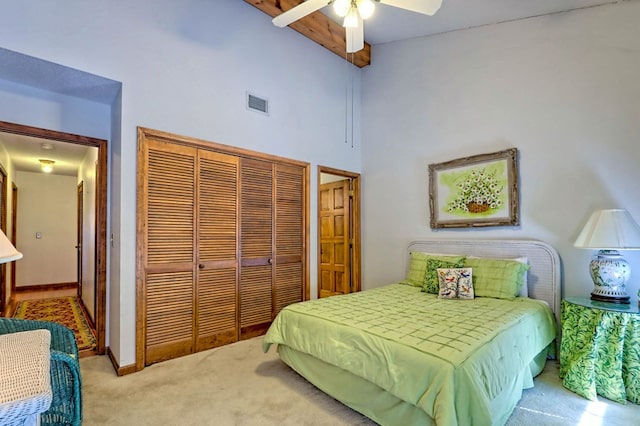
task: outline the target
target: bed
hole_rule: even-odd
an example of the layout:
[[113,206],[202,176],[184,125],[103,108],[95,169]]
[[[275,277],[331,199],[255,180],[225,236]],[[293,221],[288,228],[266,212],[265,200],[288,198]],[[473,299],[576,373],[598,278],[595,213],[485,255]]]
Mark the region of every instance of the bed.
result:
[[[541,241],[499,240],[428,240],[409,243],[407,250],[407,274],[404,280],[361,292],[289,305],[279,313],[264,337],[263,349],[266,353],[274,343],[282,360],[322,391],[382,425],[503,425],[522,396],[522,390],[533,386],[533,378],[542,371],[548,357],[554,356],[560,301],[560,272],[557,251]],[[480,280],[484,269],[478,262],[512,265],[512,258],[529,266],[523,276],[525,286],[512,297],[475,297],[469,300],[442,299],[440,294],[429,293],[408,278],[417,271],[415,257],[426,253],[430,269],[435,262],[430,256],[441,256],[438,273],[442,274],[453,263],[460,267],[462,260],[448,263],[449,257],[461,258],[475,266]],[[492,282],[500,282],[503,270],[495,270]],[[485,290],[479,286],[475,289],[480,293]]]

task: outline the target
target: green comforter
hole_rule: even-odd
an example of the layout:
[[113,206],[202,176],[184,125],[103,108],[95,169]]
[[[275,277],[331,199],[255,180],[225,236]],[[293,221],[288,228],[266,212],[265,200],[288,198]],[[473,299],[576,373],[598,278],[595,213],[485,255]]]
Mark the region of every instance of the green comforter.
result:
[[393,284],[377,289],[294,304],[282,309],[264,338],[264,352],[273,344],[285,345],[348,371],[373,383],[397,397],[422,409],[439,425],[500,424],[505,422],[504,404],[511,405],[507,417],[521,396],[521,389],[532,385],[529,363],[556,338],[554,315],[545,303],[526,298],[508,300],[477,298],[473,300],[447,300],[422,292],[418,288],[400,284]]

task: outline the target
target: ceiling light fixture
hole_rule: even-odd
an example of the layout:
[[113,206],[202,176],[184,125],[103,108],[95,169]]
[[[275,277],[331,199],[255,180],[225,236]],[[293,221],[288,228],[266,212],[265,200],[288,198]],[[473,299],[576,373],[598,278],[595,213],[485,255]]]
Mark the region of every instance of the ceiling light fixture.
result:
[[347,25],[346,19],[354,19],[348,16],[359,12],[361,19],[370,19],[376,6],[373,0],[335,0],[333,3],[333,11],[341,18],[345,18],[345,22],[343,25],[348,28],[354,28]]
[[357,8],[359,13],[362,18],[362,19],[366,19],[370,18],[373,14],[375,9],[375,3],[371,0],[358,0],[357,4]]
[[[305,17],[333,3],[333,10],[339,17],[344,18],[343,25],[346,29],[345,35],[346,53],[358,52],[364,48],[364,26],[362,21],[371,17],[375,9],[375,3],[380,3],[406,10],[431,16],[435,14],[441,6],[443,0],[306,0],[274,17],[272,23],[279,27],[285,27],[300,19]],[[262,6],[257,7],[264,10]]]
[[334,11],[339,17],[344,18],[343,25],[346,28],[357,28],[359,24],[358,15],[363,19],[368,19],[373,15],[375,8],[375,3],[371,0],[335,0],[333,3],[333,7]]
[[41,170],[46,173],[51,173],[53,169],[53,165],[55,164],[55,161],[51,160],[41,159],[39,159]]
[[351,7],[351,0],[335,0],[333,3],[333,8],[335,13],[340,17],[345,17],[349,11]]
[[359,19],[358,18],[358,11],[356,7],[352,6],[349,11],[345,17],[343,22],[343,26],[346,28],[357,28]]

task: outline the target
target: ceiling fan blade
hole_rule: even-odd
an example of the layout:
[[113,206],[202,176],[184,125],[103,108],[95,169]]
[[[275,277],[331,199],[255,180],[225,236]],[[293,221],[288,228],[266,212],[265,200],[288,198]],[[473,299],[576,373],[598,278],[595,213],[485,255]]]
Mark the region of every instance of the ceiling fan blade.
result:
[[276,17],[272,20],[273,24],[279,27],[285,27],[298,20],[324,7],[329,4],[332,0],[308,0],[284,12]]
[[432,16],[440,9],[443,0],[379,0],[380,3],[408,10],[415,12]]
[[349,27],[345,28],[346,32],[346,49],[347,53],[353,53],[362,50],[364,47],[364,25],[363,20],[358,14],[359,21],[358,26],[353,28]]

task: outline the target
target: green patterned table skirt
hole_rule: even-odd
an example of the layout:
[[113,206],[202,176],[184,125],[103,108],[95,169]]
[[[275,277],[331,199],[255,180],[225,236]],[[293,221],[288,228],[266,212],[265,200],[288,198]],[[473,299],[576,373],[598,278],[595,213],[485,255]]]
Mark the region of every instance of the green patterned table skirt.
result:
[[566,388],[590,400],[596,400],[598,395],[623,404],[628,400],[640,405],[640,315],[634,313],[609,311],[566,301],[562,301],[562,335],[560,357],[560,375]]

